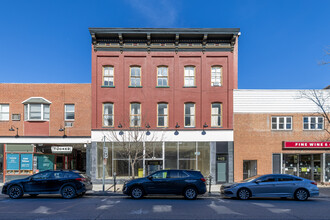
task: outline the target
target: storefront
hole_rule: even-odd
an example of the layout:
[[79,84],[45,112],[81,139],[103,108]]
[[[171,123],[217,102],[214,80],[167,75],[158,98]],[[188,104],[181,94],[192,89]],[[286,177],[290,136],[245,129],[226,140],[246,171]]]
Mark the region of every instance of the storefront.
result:
[[[273,170],[277,164],[281,164],[281,173],[295,175],[304,178],[313,180],[319,182],[330,183],[330,142],[284,142],[282,155],[276,159],[273,154]],[[279,160],[283,161],[278,163],[276,160]]]
[[[87,167],[86,160],[86,155],[87,141],[85,144],[81,143],[9,143],[0,145],[0,155],[1,181],[7,182],[14,179],[23,178],[36,173],[46,170],[54,170],[71,169],[86,172]],[[69,141],[70,142],[77,142],[75,141]]]

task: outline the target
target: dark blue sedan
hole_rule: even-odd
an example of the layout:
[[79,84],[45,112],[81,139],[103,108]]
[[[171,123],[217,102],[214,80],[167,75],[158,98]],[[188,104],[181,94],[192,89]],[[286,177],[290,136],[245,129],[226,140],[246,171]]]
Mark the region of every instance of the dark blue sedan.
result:
[[146,195],[153,194],[170,194],[183,195],[187,199],[191,200],[196,199],[198,194],[204,194],[206,191],[206,185],[205,180],[203,176],[199,171],[185,170],[162,170],[154,173],[144,178],[135,179],[128,182],[124,184],[123,189],[123,193],[129,195],[135,199],[139,199]]
[[85,176],[84,174],[77,171],[44,171],[23,179],[15,180],[5,183],[2,189],[2,194],[7,194],[10,198],[15,199],[21,198],[24,194],[28,194],[32,196],[36,196],[40,194],[61,194],[63,198],[68,199],[74,198],[75,196],[84,195],[86,191],[92,189],[92,184],[89,177]]

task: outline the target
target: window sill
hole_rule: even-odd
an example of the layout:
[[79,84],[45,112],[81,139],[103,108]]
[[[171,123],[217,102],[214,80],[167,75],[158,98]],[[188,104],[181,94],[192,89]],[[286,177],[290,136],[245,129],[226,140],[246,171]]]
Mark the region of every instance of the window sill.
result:
[[315,132],[320,131],[324,131],[324,129],[303,129],[303,131],[310,131],[314,132],[315,130]]
[[294,131],[291,129],[273,129],[270,131],[281,132],[282,131],[287,132]]
[[49,120],[40,120],[34,119],[36,120],[25,120],[23,121],[32,122],[49,122]]
[[183,88],[197,88],[197,86],[183,86]]
[[128,88],[142,88],[142,86],[128,86]]
[[211,87],[222,87],[222,85],[211,85]]
[[184,126],[184,128],[197,128],[194,126]]
[[212,126],[209,128],[224,128],[221,126]]
[[170,88],[170,86],[156,86],[156,88]]
[[102,126],[102,128],[114,128],[114,126]]
[[65,122],[74,122],[76,120],[73,119],[69,120],[71,119],[65,119]]
[[115,88],[115,86],[108,86],[102,85],[101,88]]

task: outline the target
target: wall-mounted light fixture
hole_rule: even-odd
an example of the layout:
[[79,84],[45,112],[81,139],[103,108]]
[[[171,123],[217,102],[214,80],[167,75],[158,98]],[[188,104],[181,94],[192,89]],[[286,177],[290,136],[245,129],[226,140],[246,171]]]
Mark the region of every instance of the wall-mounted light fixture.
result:
[[150,135],[150,131],[149,130],[150,126],[149,123],[146,123],[145,128],[146,126],[147,130],[146,135]]
[[68,137],[67,136],[65,130],[66,130],[64,126],[63,128],[62,125],[59,130],[60,132],[64,132],[63,137],[64,138]]
[[179,123],[177,121],[175,128],[176,128],[176,132],[175,130],[174,135],[178,135],[179,133],[177,129],[181,127],[177,124]]
[[206,121],[203,126],[202,136],[203,135],[205,135],[206,134],[205,129],[206,128],[209,126],[206,124]]
[[122,130],[122,124],[120,123],[119,122],[118,128],[120,128],[121,130],[119,131],[119,135],[123,135],[124,133]]
[[12,125],[10,129],[8,130],[11,131],[15,131],[16,128],[16,136],[14,137],[19,137],[18,132],[18,130],[19,128]]

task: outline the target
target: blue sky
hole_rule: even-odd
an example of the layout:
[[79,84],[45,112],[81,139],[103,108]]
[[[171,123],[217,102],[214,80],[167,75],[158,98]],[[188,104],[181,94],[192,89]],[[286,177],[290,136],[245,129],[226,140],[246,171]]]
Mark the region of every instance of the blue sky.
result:
[[323,59],[329,60],[325,54],[325,50],[330,48],[330,21],[329,17],[330,1],[326,0],[307,1],[303,0],[226,0],[203,1],[197,0],[97,0],[92,1],[74,0],[28,0],[0,0],[0,83],[91,83],[91,38],[87,27],[113,27],[212,28],[241,28],[241,35],[239,39],[239,89],[302,89],[323,88],[330,84],[330,65],[318,65]]

